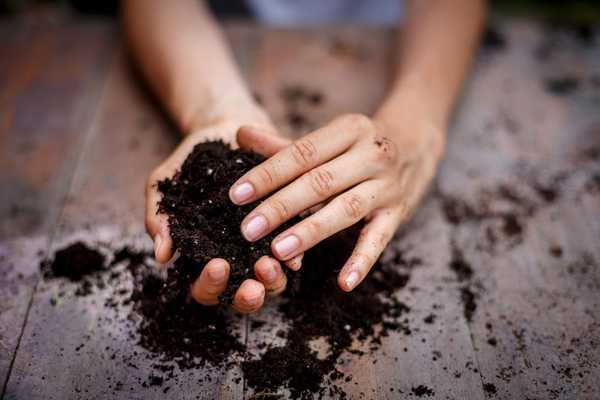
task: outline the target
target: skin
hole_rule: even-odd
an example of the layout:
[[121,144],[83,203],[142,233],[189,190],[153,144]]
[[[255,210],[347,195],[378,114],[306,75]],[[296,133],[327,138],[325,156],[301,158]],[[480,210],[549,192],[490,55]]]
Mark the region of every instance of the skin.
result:
[[[157,181],[173,175],[197,142],[220,138],[236,146],[254,150],[270,158],[239,179],[230,189],[230,199],[235,205],[264,200],[242,221],[241,232],[248,241],[258,240],[292,217],[310,209],[312,214],[276,237],[271,244],[273,256],[262,256],[254,266],[256,279],[246,279],[236,293],[232,307],[243,313],[255,312],[263,305],[266,296],[283,292],[286,283],[282,268],[299,269],[304,252],[327,237],[361,220],[366,222],[352,254],[339,273],[338,282],[342,290],[351,291],[363,280],[400,225],[415,211],[434,176],[444,151],[448,120],[477,45],[485,13],[484,0],[415,0],[407,2],[406,17],[398,41],[396,73],[388,94],[374,115],[349,114],[339,116],[324,126],[293,142],[281,137],[265,112],[252,98],[233,61],[224,38],[215,22],[202,3],[191,0],[164,2],[160,0],[125,0],[123,4],[124,27],[133,54],[142,72],[180,129],[184,138],[176,150],[150,174],[146,188],[146,228],[154,241],[156,261],[167,262],[174,253],[165,215],[157,214]],[[208,263],[190,289],[194,299],[203,304],[216,304],[218,296],[227,286],[229,266],[226,260],[214,259]]]

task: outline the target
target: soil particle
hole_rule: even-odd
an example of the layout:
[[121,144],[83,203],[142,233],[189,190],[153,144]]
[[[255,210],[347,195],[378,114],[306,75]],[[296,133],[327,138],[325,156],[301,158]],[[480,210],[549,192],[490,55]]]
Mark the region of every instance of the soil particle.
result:
[[435,395],[435,394],[434,390],[424,385],[418,385],[418,386],[411,388],[411,392],[414,396],[419,397],[431,397]]
[[76,242],[56,252],[52,260],[46,260],[42,261],[41,268],[46,278],[57,277],[62,277],[67,278],[73,282],[77,282],[88,276],[104,269],[105,267],[105,256],[97,250],[91,248],[83,242]]
[[482,42],[482,47],[487,50],[504,50],[507,45],[507,41],[504,34],[494,27],[489,26],[491,27],[487,27],[483,35]]
[[449,265],[450,269],[455,273],[459,282],[465,282],[471,279],[473,275],[473,270],[470,264],[466,261],[462,252],[456,244],[452,244],[452,258]]
[[433,324],[435,322],[436,316],[435,314],[429,314],[429,315],[425,317],[423,321],[427,324]]
[[558,96],[567,95],[574,93],[578,88],[580,83],[579,78],[571,76],[565,76],[563,77],[550,78],[545,80],[545,87],[547,91],[553,94]]
[[467,321],[471,322],[474,314],[477,308],[476,298],[475,294],[469,286],[465,286],[460,289],[460,294],[461,300],[463,304],[464,315]]
[[487,383],[483,385],[483,388],[488,395],[494,395],[497,393],[497,389],[495,385],[491,383]]
[[549,250],[550,254],[555,258],[561,258],[563,254],[563,250],[561,246],[555,245],[556,246],[552,246]]

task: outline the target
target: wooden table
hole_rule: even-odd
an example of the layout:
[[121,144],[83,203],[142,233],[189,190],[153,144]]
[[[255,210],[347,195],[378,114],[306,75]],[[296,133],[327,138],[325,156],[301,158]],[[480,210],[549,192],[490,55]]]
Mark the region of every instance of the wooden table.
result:
[[[350,356],[346,368],[358,383],[340,383],[356,399],[412,398],[411,388],[422,384],[435,390],[435,399],[600,399],[600,131],[600,37],[593,44],[564,32],[551,31],[529,20],[502,20],[497,24],[507,40],[505,48],[484,50],[480,53],[449,135],[447,155],[433,190],[411,223],[402,229],[387,252],[401,250],[408,256],[421,258],[424,265],[414,268],[408,288],[397,295],[411,307],[412,335],[393,334],[384,342],[382,351],[361,358]],[[55,306],[49,301],[59,288],[39,278],[38,261],[74,238],[151,245],[143,230],[143,187],[147,174],[177,145],[177,136],[131,71],[113,21],[57,19],[0,22],[0,383],[4,399],[114,398],[106,380],[117,374],[123,383],[122,398],[250,398],[253,393],[229,371],[214,371],[213,385],[198,388],[193,377],[207,371],[185,371],[190,381],[164,394],[159,387],[140,388],[137,379],[145,373],[112,360],[103,353],[107,345],[124,353],[145,351],[131,342],[121,328],[107,322],[102,291],[84,298],[68,296]],[[343,112],[372,112],[383,95],[391,73],[393,31],[343,26],[308,30],[270,30],[237,22],[226,27],[245,77],[282,129],[291,134],[280,92],[284,86],[298,84],[323,92],[323,105],[305,111],[310,125],[318,125]],[[510,234],[506,219],[472,215],[465,208],[483,206],[524,215],[522,234]],[[257,316],[239,319],[249,347],[274,335],[267,327],[251,329],[251,318],[271,318],[272,305]],[[449,266],[454,249],[459,249],[474,268],[474,276],[461,279]],[[475,294],[477,308],[469,321],[464,313],[465,289]],[[552,194],[539,183],[554,181],[561,189]],[[547,81],[567,77],[577,77],[577,87],[563,81]],[[460,223],[452,223],[455,209],[464,214]],[[432,324],[422,320],[434,310],[436,317]],[[534,212],[523,212],[523,204],[532,205]]]

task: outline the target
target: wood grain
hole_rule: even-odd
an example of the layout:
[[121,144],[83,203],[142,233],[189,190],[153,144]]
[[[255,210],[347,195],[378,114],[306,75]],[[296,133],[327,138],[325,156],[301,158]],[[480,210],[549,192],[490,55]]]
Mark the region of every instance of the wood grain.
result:
[[1,278],[0,291],[0,381],[4,387],[20,336],[37,276],[38,265],[48,246],[48,239],[59,215],[82,141],[86,135],[92,110],[98,98],[107,68],[106,59],[112,49],[111,44],[115,37],[113,27],[105,24],[85,23],[53,24],[45,27],[14,22],[3,22],[0,38],[0,170],[0,222],[0,274]]

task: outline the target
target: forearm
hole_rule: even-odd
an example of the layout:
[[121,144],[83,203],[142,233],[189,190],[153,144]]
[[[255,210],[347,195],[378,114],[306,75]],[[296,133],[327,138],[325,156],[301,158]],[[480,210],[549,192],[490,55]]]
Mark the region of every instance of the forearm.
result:
[[243,123],[262,122],[268,119],[252,98],[234,62],[223,35],[210,13],[201,2],[194,0],[165,1],[161,0],[124,0],[122,13],[125,31],[131,50],[148,82],[184,134],[224,120],[238,120]]
[[391,91],[376,115],[390,124],[406,124],[407,120],[416,116],[425,116],[435,131],[444,132],[451,112],[470,64],[477,45],[485,14],[485,0],[413,0],[408,3],[406,24],[402,30],[398,42],[398,52],[399,58]]

